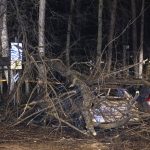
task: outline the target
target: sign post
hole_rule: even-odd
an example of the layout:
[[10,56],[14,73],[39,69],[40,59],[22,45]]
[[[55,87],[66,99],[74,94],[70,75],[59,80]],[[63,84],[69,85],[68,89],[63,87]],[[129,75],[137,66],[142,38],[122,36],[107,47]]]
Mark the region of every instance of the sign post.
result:
[[[14,42],[11,43],[10,56],[10,73],[11,71],[10,75],[11,73],[10,78],[10,93],[13,89],[15,84],[19,78],[20,77],[19,70],[23,69],[22,68],[22,54],[23,52],[22,47],[22,43]],[[16,101],[19,101],[19,95],[18,95],[20,93],[18,92],[17,92],[18,94],[15,96],[17,96],[16,99]]]

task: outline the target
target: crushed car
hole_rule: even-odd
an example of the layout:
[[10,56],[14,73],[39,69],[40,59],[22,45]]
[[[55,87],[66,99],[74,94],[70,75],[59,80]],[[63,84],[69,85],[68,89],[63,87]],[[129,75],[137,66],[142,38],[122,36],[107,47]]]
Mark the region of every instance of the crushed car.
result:
[[[136,91],[134,95],[130,94],[126,88],[119,87],[115,88],[110,88],[98,90],[92,90],[87,88],[87,87],[83,89],[84,84],[80,85],[80,81],[78,85],[60,85],[56,86],[58,91],[61,93],[57,92],[58,96],[55,100],[55,107],[59,108],[57,112],[59,116],[60,117],[80,130],[87,130],[87,132],[95,136],[97,134],[95,130],[95,127],[99,127],[105,129],[117,128],[124,125],[130,121],[138,121],[139,119],[138,112],[149,112],[150,108],[150,88],[141,87],[139,91]],[[47,121],[49,125],[58,125],[60,120],[55,118],[50,115],[47,115]],[[38,124],[37,120],[35,117],[36,123],[37,124]],[[67,90],[70,89],[70,91]],[[71,93],[70,95],[68,94]],[[92,96],[92,101],[91,99]],[[34,123],[34,118],[33,121]],[[40,121],[41,122],[42,118]]]

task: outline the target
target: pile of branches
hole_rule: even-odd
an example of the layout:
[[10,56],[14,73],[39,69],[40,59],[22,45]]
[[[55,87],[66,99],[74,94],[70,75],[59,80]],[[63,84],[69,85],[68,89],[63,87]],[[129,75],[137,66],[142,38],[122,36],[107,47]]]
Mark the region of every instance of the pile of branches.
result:
[[[24,64],[24,68],[20,78],[7,98],[7,108],[6,117],[10,116],[8,108],[12,107],[14,111],[13,115],[14,119],[13,122],[13,126],[23,123],[25,123],[28,125],[32,124],[32,123],[44,126],[56,127],[58,128],[66,125],[74,129],[83,134],[91,133],[94,135],[96,135],[94,128],[96,122],[93,118],[92,108],[96,106],[96,103],[108,105],[106,99],[106,97],[103,99],[96,95],[92,89],[91,86],[95,80],[95,76],[98,79],[96,76],[97,73],[96,71],[89,75],[83,74],[72,68],[67,68],[63,62],[59,59],[39,58],[30,54]],[[106,129],[111,128],[117,127],[123,125],[131,119],[130,110],[138,95],[134,97],[128,97],[130,101],[126,102],[127,106],[127,111],[122,113],[117,107],[119,106],[110,106],[121,112],[122,116],[120,121],[113,122],[112,124],[100,124],[99,126]],[[101,80],[101,86],[105,85],[104,84],[103,80]],[[115,116],[112,117],[115,118]]]
[[[18,125],[18,124],[26,122],[27,125],[37,121],[38,124],[47,125],[47,124],[51,126],[54,125],[58,127],[65,125],[69,126],[74,129],[84,134],[86,133],[75,126],[75,122],[71,119],[73,118],[77,119],[82,117],[81,113],[84,111],[85,115],[84,119],[89,123],[86,124],[87,128],[94,131],[92,123],[92,118],[88,116],[92,115],[89,110],[92,106],[93,95],[89,87],[84,79],[80,79],[86,77],[74,70],[68,69],[60,59],[59,59],[37,58],[37,56],[29,55],[28,60],[26,60],[24,64],[24,68],[20,78],[15,85],[13,89],[7,98],[7,108],[12,107],[15,111],[15,121],[14,125]],[[7,117],[9,112],[7,109]]]

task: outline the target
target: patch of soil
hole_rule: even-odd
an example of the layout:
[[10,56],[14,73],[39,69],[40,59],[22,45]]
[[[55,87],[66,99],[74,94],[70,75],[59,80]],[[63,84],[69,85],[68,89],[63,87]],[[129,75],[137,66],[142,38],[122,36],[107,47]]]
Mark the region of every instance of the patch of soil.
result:
[[119,149],[126,150],[139,150],[143,149],[145,150],[149,150],[150,147],[149,140],[143,140],[136,138],[132,137],[129,138],[124,135],[125,131],[120,133],[115,131],[111,131],[99,132],[98,136],[96,137],[86,137],[75,132],[70,130],[66,131],[54,131],[50,129],[46,128],[38,127],[29,127],[25,126],[11,127],[1,123],[0,126],[0,150],[121,150]]
[[0,150],[81,150],[79,149],[88,150],[98,150],[100,149],[105,150],[106,148],[103,144],[98,142],[96,139],[90,138],[86,138],[80,135],[80,138],[75,138],[75,136],[77,136],[70,132],[70,134],[71,135],[72,134],[72,136],[68,136],[69,134],[63,133],[63,131],[61,132],[55,131],[54,133],[52,130],[40,127],[25,127],[21,126],[15,127],[9,127],[4,124],[0,124]]

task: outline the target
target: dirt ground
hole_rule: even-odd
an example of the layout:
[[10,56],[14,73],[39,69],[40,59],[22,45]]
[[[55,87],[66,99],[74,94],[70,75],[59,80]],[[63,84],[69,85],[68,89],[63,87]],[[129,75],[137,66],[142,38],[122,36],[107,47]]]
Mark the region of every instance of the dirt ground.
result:
[[86,137],[77,133],[74,131],[69,130],[66,132],[59,130],[61,131],[54,131],[50,129],[39,127],[27,127],[23,126],[15,127],[9,127],[5,124],[0,123],[0,150],[142,150],[148,150],[150,149],[150,145],[149,138],[141,138],[132,136],[128,137],[126,137],[126,133],[125,132],[121,130],[121,132],[115,131],[116,132],[112,131],[99,132],[97,137]]

